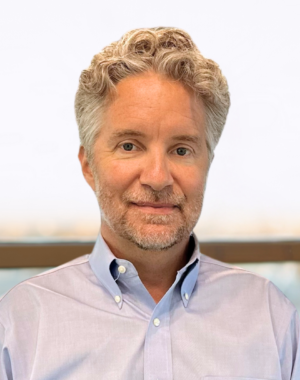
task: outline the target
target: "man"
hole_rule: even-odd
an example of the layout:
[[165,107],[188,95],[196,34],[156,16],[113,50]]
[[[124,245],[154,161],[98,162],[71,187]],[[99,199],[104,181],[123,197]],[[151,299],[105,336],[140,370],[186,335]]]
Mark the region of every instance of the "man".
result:
[[84,177],[97,196],[101,213],[101,232],[91,255],[86,255],[26,281],[14,288],[0,301],[0,379],[28,380],[91,379],[169,380],[173,379],[248,380],[300,379],[299,319],[295,308],[272,283],[247,271],[227,265],[200,254],[196,237],[192,233],[201,211],[206,180],[214,150],[224,126],[230,102],[227,84],[217,64],[201,55],[187,33],[173,28],[155,28],[132,31],[94,57],[90,67],[82,73],[75,104],[81,142],[79,157]]

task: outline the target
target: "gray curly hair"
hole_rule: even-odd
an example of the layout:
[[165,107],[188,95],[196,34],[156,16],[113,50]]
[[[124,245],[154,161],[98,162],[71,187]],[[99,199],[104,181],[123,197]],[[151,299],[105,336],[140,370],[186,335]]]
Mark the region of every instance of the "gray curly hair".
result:
[[210,160],[212,159],[214,150],[218,142],[224,127],[230,104],[230,99],[227,82],[219,67],[214,61],[204,58],[188,34],[182,29],[158,27],[147,29],[137,29],[128,32],[118,41],[111,44],[94,56],[88,69],[82,71],[79,82],[79,86],[75,100],[75,113],[78,126],[81,145],[85,148],[88,160],[93,161],[93,147],[100,130],[105,109],[116,92],[116,85],[123,79],[129,76],[143,73],[149,71],[153,71],[175,80],[192,89],[197,98],[201,98],[205,107],[206,125],[206,141]]

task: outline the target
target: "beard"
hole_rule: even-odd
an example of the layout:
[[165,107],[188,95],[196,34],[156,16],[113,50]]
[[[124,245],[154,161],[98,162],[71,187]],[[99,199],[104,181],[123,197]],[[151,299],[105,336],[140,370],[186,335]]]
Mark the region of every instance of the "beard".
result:
[[[122,194],[121,199],[116,202],[114,193],[109,190],[109,186],[99,181],[98,176],[94,174],[96,189],[95,194],[97,198],[101,214],[101,218],[115,234],[131,242],[141,249],[146,250],[158,251],[167,250],[190,236],[198,220],[201,213],[203,201],[204,188],[200,191],[196,198],[189,202],[184,194],[177,194],[170,188],[165,188],[159,192],[149,187],[145,187],[138,191],[127,190]],[[173,204],[175,208],[172,213],[163,215],[146,213],[140,211],[132,205],[144,202]]]

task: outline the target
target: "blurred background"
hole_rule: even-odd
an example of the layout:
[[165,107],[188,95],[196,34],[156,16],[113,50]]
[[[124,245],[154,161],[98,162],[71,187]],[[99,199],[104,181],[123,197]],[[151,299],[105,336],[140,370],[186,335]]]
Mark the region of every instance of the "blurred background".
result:
[[[300,25],[299,21],[300,5],[298,1],[217,0],[205,1],[154,0],[147,2],[129,0],[125,2],[55,0],[48,2],[16,0],[2,4],[0,17],[1,51],[0,69],[1,81],[0,93],[1,109],[0,144],[0,243],[14,243],[72,241],[95,241],[100,225],[98,206],[93,193],[83,179],[77,157],[79,141],[73,105],[80,72],[89,65],[94,54],[132,28],[160,26],[175,26],[187,30],[204,56],[217,61],[229,83],[232,103],[224,133],[216,150],[208,181],[203,211],[195,230],[200,241],[300,241],[300,153],[299,149],[300,131],[300,73]],[[298,262],[243,263],[236,264],[269,278],[285,293],[300,310],[300,266]],[[47,268],[0,268],[0,296],[17,283]]]

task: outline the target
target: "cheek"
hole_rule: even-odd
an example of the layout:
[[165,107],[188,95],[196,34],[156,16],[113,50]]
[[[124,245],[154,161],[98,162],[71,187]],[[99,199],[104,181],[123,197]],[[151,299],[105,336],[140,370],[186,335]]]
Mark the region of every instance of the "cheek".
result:
[[125,191],[133,182],[137,178],[138,174],[138,170],[130,163],[125,161],[121,161],[115,160],[106,165],[101,165],[101,168],[99,172],[99,177],[101,184],[107,188],[103,190],[118,192]]
[[188,197],[196,197],[200,195],[203,191],[205,185],[206,177],[206,170],[202,169],[201,170],[197,167],[187,167],[182,170],[178,173],[177,177],[179,186],[180,186],[182,191]]

